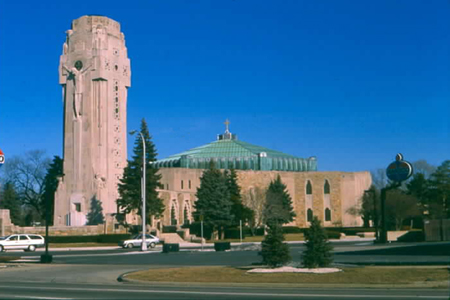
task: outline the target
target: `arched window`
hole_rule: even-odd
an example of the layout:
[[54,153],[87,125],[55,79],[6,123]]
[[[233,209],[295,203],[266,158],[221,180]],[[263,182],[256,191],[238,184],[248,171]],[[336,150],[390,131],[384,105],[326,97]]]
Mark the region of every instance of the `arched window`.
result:
[[171,225],[177,225],[176,212],[175,206],[172,206],[171,209]]
[[171,209],[170,211],[171,225],[177,225],[178,221],[177,223],[178,216],[177,215],[177,210],[178,206],[176,200],[172,200]]
[[326,208],[325,211],[325,221],[331,221],[331,210],[328,208]]
[[312,193],[312,186],[310,181],[308,179],[306,187],[306,193],[307,195],[311,195]]
[[308,222],[312,222],[313,217],[313,213],[312,209],[308,209],[307,212],[307,220]]
[[187,225],[190,223],[189,220],[189,214],[187,206],[185,206],[184,210],[184,214],[183,218],[184,220],[184,224]]
[[330,194],[330,186],[328,180],[325,180],[324,187],[324,194]]

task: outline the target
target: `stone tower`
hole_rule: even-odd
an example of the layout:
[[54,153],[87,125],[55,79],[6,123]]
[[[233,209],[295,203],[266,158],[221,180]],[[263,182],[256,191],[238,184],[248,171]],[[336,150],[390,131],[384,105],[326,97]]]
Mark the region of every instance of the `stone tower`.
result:
[[59,73],[59,81],[62,86],[64,109],[64,175],[61,179],[55,197],[54,225],[81,226],[85,224],[93,202],[101,203],[103,214],[115,213],[118,194],[117,184],[122,175],[127,156],[126,121],[127,90],[130,86],[130,60],[128,59],[124,36],[121,32],[119,23],[106,17],[98,16],[84,16],[72,22],[72,28],[68,30],[66,40],[63,45],[63,52],[60,58]]

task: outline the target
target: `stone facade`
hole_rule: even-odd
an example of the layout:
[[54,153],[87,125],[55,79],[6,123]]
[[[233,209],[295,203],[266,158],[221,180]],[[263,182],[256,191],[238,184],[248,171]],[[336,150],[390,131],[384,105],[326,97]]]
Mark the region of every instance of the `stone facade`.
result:
[[85,226],[87,215],[91,209],[91,200],[100,200],[105,215],[115,213],[117,209],[116,202],[118,195],[117,184],[122,175],[127,160],[127,137],[126,118],[127,90],[130,86],[130,60],[128,59],[124,36],[121,32],[119,23],[106,17],[96,16],[84,16],[72,22],[72,29],[67,31],[67,38],[63,45],[63,53],[60,58],[59,79],[63,92],[64,114],[64,175],[61,179],[55,197],[55,209],[54,222],[55,226]]
[[[362,219],[358,216],[354,216],[348,213],[349,208],[360,205],[360,199],[364,192],[371,186],[371,177],[369,172],[291,172],[269,171],[237,171],[239,183],[244,203],[256,211],[257,218],[262,210],[265,191],[272,180],[280,175],[282,181],[287,187],[288,191],[291,196],[296,216],[295,220],[287,225],[302,227],[309,227],[308,216],[308,210],[322,221],[325,226],[362,226]],[[161,182],[165,189],[159,191],[166,207],[163,217],[159,221],[160,225],[179,225],[186,222],[186,209],[188,221],[192,221],[192,213],[196,199],[195,194],[200,184],[200,180],[203,170],[197,169],[173,168],[163,168],[159,171],[162,176]],[[309,182],[310,188],[307,187]],[[328,208],[329,212],[325,213]],[[176,221],[171,218],[175,217]]]

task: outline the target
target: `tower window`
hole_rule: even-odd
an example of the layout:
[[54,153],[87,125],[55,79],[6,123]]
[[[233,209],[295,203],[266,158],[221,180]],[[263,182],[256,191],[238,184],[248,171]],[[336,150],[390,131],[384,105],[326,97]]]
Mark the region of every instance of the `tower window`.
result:
[[191,180],[189,180],[188,183],[189,189],[191,189]]
[[331,210],[328,208],[326,208],[325,211],[325,221],[331,221]]
[[181,182],[181,189],[184,189],[184,183],[182,179]]
[[325,180],[324,189],[324,194],[330,194],[330,186],[328,180]]
[[81,203],[75,203],[74,206],[75,204],[75,209],[77,212],[81,212]]
[[308,209],[307,212],[307,220],[308,222],[312,222],[313,217],[313,213],[312,209]]
[[306,193],[307,195],[311,195],[312,193],[312,186],[310,181],[308,180],[306,187]]

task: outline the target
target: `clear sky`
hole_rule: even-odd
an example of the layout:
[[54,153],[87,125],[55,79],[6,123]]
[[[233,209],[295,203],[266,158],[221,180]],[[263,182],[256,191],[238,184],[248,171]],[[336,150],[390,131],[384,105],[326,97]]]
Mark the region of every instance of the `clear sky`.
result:
[[[224,119],[231,119],[230,131],[237,134],[241,140],[301,157],[317,156],[319,170],[360,171],[386,167],[399,151],[410,161],[425,159],[436,166],[450,158],[449,118],[450,110],[450,1],[379,0],[375,1],[346,0],[288,1],[239,0],[183,1],[156,0],[134,1],[48,1],[5,1],[0,1],[0,147],[7,157],[35,149],[45,149],[50,156],[62,154],[62,130],[63,112],[61,89],[58,83],[58,66],[66,31],[70,29],[72,20],[88,14],[104,15],[121,23],[131,61],[132,81],[128,99],[128,130],[139,128],[140,118],[145,117],[161,158],[214,141],[217,134],[224,132]],[[130,153],[134,138],[128,140]]]

